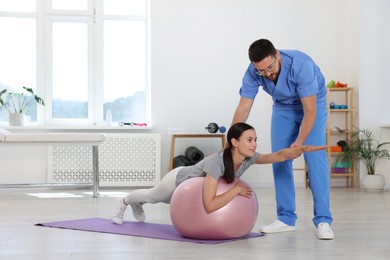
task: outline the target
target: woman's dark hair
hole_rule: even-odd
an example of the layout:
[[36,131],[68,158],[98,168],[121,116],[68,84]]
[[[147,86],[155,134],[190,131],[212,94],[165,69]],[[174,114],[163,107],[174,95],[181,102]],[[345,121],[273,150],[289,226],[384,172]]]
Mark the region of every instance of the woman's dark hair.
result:
[[266,39],[259,39],[251,44],[248,51],[249,58],[251,62],[259,62],[269,56],[273,56],[275,57],[277,52],[272,42]]
[[254,128],[248,124],[240,122],[231,126],[227,134],[227,137],[228,147],[224,149],[223,154],[223,160],[225,169],[224,172],[223,178],[227,183],[231,183],[235,180],[234,164],[232,156],[231,150],[233,146],[232,144],[232,140],[233,138],[238,140],[241,137],[242,133],[246,131]]

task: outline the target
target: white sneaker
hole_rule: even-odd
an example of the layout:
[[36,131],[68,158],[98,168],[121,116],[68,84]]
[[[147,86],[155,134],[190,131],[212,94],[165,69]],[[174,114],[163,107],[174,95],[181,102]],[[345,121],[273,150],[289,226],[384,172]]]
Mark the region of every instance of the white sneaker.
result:
[[116,203],[114,207],[114,209],[112,215],[112,221],[117,224],[120,225],[123,223],[123,219],[125,210],[126,210],[127,206],[123,201],[123,198],[119,198]]
[[278,220],[275,220],[274,222],[269,225],[261,227],[259,231],[265,233],[277,233],[282,232],[295,231],[295,226],[290,226]]
[[146,221],[145,220],[145,214],[141,203],[130,203],[129,205],[132,207],[133,215],[136,220],[140,222]]
[[318,224],[317,229],[317,235],[318,239],[327,240],[333,240],[334,238],[334,234],[330,227],[328,223],[324,222],[322,222]]

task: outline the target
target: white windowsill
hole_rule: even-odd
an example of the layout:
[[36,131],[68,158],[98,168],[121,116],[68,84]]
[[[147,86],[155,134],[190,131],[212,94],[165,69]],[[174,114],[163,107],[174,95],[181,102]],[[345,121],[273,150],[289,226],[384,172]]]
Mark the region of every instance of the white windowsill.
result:
[[4,125],[0,124],[0,128],[6,129],[9,130],[101,130],[107,130],[105,131],[112,130],[121,130],[125,131],[140,130],[150,130],[153,128],[150,126],[145,126],[147,127],[142,126],[138,127],[139,126],[112,126],[98,125],[100,126],[92,125],[34,125],[14,126]]

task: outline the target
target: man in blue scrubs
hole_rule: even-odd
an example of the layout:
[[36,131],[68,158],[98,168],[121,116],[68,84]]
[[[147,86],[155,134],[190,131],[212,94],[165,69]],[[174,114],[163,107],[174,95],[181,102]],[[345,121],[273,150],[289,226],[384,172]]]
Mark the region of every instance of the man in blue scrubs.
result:
[[[260,87],[273,98],[273,104],[271,128],[272,152],[288,147],[303,145],[326,145],[326,132],[327,112],[325,80],[319,68],[308,55],[296,50],[277,50],[269,40],[261,39],[251,44],[249,51],[249,58],[251,62],[245,73],[240,90],[241,97],[233,118],[232,123],[245,122],[249,115],[256,96]],[[314,215],[313,222],[317,229],[317,238],[322,239],[334,239],[334,234],[330,227],[333,219],[330,211],[329,194],[330,184],[328,162],[325,150],[311,153],[303,154],[308,168],[308,178],[313,197],[314,207]],[[277,219],[269,225],[260,228],[260,232],[269,233],[295,231],[296,214],[294,178],[293,176],[292,159],[284,162],[273,164],[273,169],[277,208]]]

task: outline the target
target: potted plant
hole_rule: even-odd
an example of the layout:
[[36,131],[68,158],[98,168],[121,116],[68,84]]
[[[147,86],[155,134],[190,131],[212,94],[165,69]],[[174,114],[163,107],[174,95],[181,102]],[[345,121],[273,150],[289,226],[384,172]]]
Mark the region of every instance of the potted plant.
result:
[[6,89],[0,90],[0,105],[1,105],[0,109],[6,109],[9,113],[9,121],[10,125],[23,125],[24,120],[24,115],[30,105],[34,101],[41,105],[45,106],[44,100],[36,94],[34,92],[32,88],[28,88],[23,85],[24,92],[19,93],[17,92],[12,92]]
[[377,140],[373,131],[368,129],[358,129],[358,131],[353,132],[349,141],[347,141],[345,146],[341,154],[338,159],[344,162],[353,162],[354,160],[361,161],[365,167],[367,171],[367,175],[364,176],[362,181],[363,187],[367,190],[382,190],[385,184],[384,176],[380,174],[376,174],[376,168],[377,164],[380,159],[390,159],[390,153],[387,148],[390,144],[390,142],[380,142],[378,138]]

